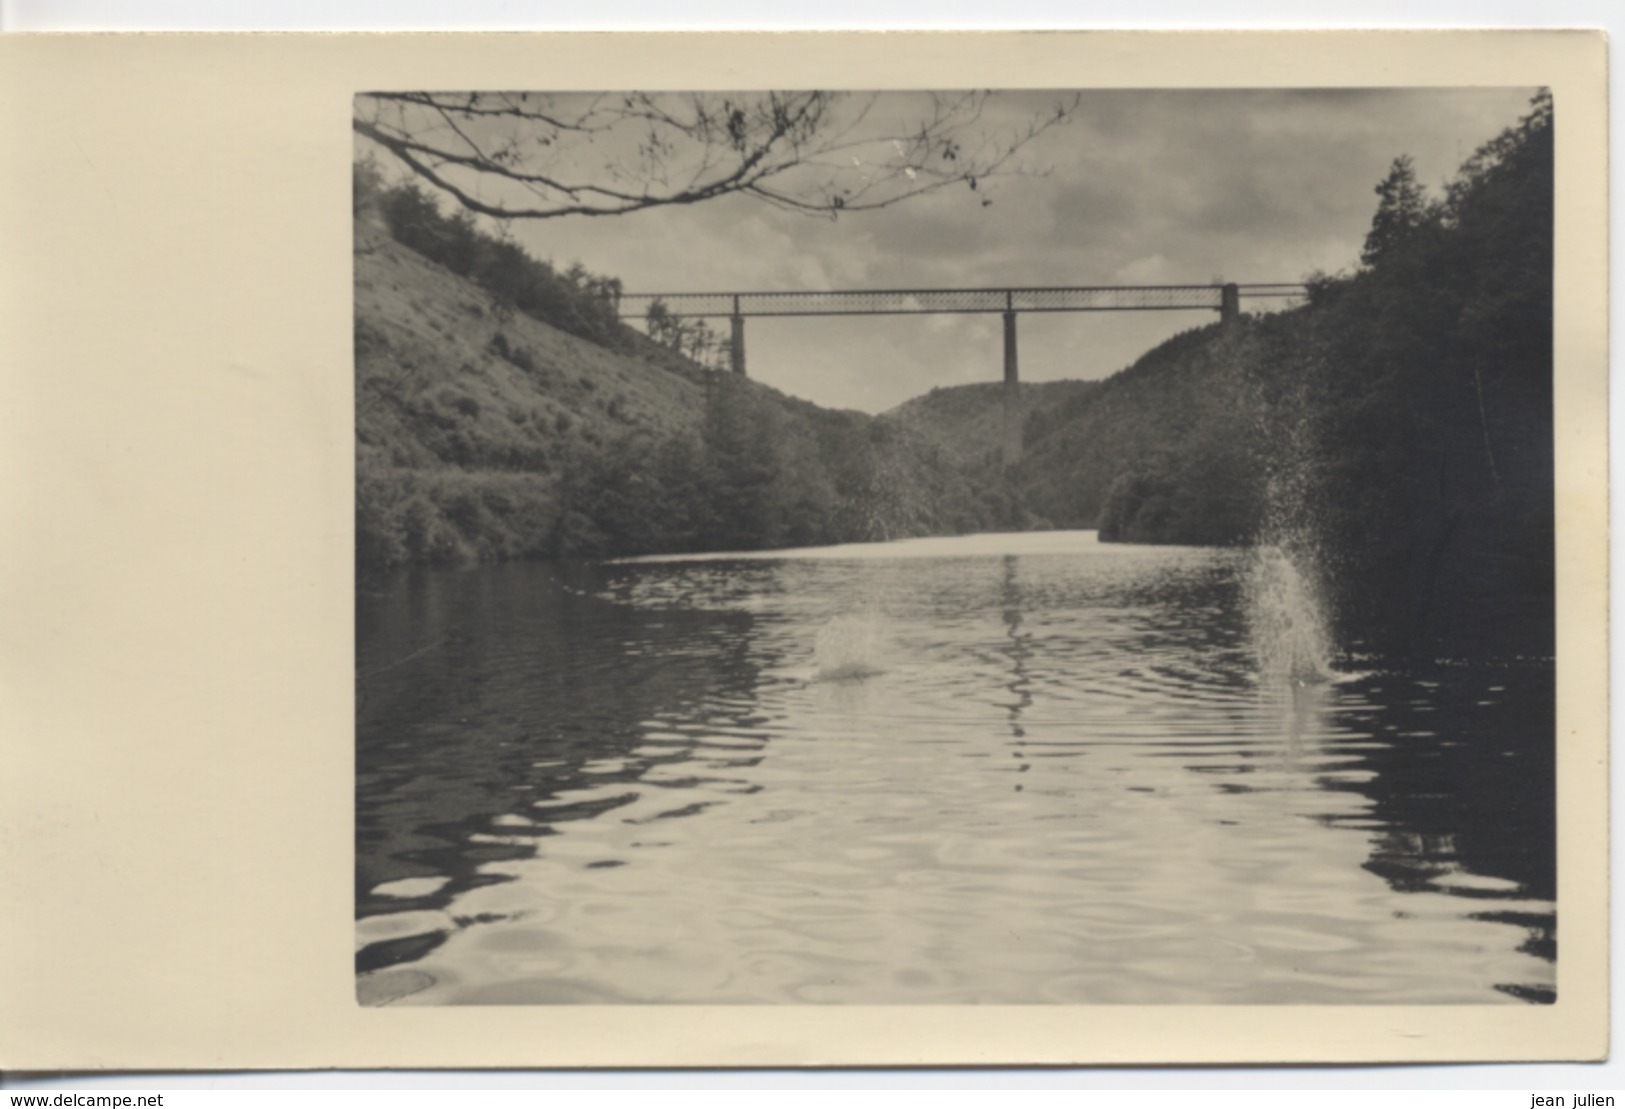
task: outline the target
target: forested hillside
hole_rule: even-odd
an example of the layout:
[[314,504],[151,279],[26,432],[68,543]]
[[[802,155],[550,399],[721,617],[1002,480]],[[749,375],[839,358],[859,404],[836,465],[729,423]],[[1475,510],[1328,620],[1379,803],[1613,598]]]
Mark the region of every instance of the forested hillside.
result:
[[1380,200],[1358,273],[1318,284],[1311,306],[1262,374],[1307,417],[1306,458],[1299,501],[1313,516],[1313,530],[1323,552],[1334,552],[1340,614],[1353,629],[1451,652],[1499,642],[1531,654],[1550,653],[1553,644],[1554,534],[1552,297],[1553,147],[1551,101],[1543,94],[1524,119],[1475,153],[1439,198],[1428,198],[1403,157],[1377,189]]
[[670,551],[765,548],[981,530],[1009,522],[1009,504],[963,475],[961,463],[920,430],[860,413],[823,410],[750,380],[712,371],[620,323],[613,310],[620,283],[573,266],[563,274],[457,216],[446,216],[413,185],[385,188],[364,164],[357,168],[356,243],[357,570],[365,579],[398,567],[544,557],[600,557]]
[[1213,325],[1177,335],[1060,410],[1028,421],[1027,459],[1019,477],[1028,508],[1060,527],[1099,527],[1104,540],[1225,545],[1252,540],[1259,522],[1263,459],[1256,429],[1261,420],[1258,392],[1248,370],[1256,347],[1246,329]]
[[1552,128],[1550,100],[1543,95],[1524,119],[1475,153],[1439,198],[1428,197],[1403,156],[1376,189],[1378,204],[1358,269],[1348,275],[1313,278],[1309,303],[1296,310],[1178,335],[1083,397],[1052,432],[1030,437],[1020,481],[1029,509],[1061,526],[1100,526],[1102,538],[1142,542],[1278,544],[1320,572],[1345,634],[1375,643],[1468,653],[1496,643],[1539,654],[1551,649],[1554,511],[1552,460]]
[[[956,453],[962,461],[982,469],[996,471],[1000,463],[1002,446],[1004,385],[1001,381],[935,388],[888,411],[886,417],[919,432],[943,449]],[[1043,435],[1074,410],[1077,403],[1097,387],[1093,382],[1065,380],[1046,382],[1019,382],[1019,418],[1028,439]]]

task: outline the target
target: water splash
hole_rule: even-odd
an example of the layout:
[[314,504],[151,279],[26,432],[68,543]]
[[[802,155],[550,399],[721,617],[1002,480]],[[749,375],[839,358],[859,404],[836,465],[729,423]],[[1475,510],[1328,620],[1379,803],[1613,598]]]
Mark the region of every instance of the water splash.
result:
[[834,617],[818,633],[815,644],[815,680],[827,682],[859,682],[886,671],[887,639],[882,622],[873,614],[851,614]]
[[[1339,679],[1333,665],[1335,648],[1331,632],[1331,597],[1328,574],[1335,559],[1325,557],[1321,494],[1327,455],[1313,415],[1324,408],[1324,400],[1315,396],[1315,383],[1326,375],[1318,373],[1292,374],[1265,384],[1255,406],[1254,449],[1259,451],[1265,477],[1262,524],[1246,575],[1245,594],[1250,636],[1261,686],[1302,692]],[[1298,355],[1312,362],[1325,356],[1312,346]]]
[[1310,561],[1301,554],[1296,557],[1281,545],[1269,544],[1255,548],[1246,583],[1246,596],[1252,644],[1260,677],[1265,684],[1277,686],[1317,684],[1333,680],[1332,651],[1321,593],[1312,566],[1301,565]]

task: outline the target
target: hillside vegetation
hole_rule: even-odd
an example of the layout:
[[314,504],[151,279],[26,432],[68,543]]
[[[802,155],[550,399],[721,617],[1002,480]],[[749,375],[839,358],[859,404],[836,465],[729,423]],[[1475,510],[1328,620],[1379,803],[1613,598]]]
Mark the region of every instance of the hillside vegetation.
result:
[[1176,335],[1046,419],[1029,418],[1026,461],[1018,478],[1029,509],[1063,527],[1098,527],[1104,540],[1224,545],[1250,541],[1257,531],[1261,502],[1262,459],[1255,426],[1261,420],[1257,391],[1247,371],[1255,347],[1245,329],[1222,329],[1217,324]]
[[1029,509],[1061,526],[1099,526],[1103,539],[1173,543],[1274,543],[1324,581],[1344,636],[1386,646],[1464,654],[1496,649],[1549,654],[1553,639],[1552,136],[1550,100],[1542,95],[1525,118],[1474,154],[1438,199],[1428,197],[1403,157],[1376,190],[1378,202],[1359,268],[1350,275],[1313,278],[1309,303],[1296,310],[1178,335],[1081,397],[1051,431],[1036,434],[1029,419],[1028,457],[1018,479]]
[[971,531],[1009,523],[1008,499],[982,492],[932,434],[896,421],[819,408],[747,379],[711,371],[619,322],[612,309],[620,284],[574,267],[562,274],[458,217],[444,215],[412,185],[386,188],[362,166],[357,171],[355,275],[358,572],[364,580],[398,567],[546,557],[603,557],[671,551],[752,549]]
[[[1004,382],[987,382],[935,388],[890,410],[884,416],[919,434],[959,462],[986,484],[999,480],[1002,457],[1004,409]],[[1078,402],[1098,386],[1092,382],[1066,380],[1018,383],[1018,419],[1026,442],[1045,434],[1075,409]]]
[[1420,189],[1405,158],[1378,187],[1379,204],[1358,274],[1322,283],[1260,374],[1273,385],[1280,411],[1303,413],[1302,488],[1294,492],[1330,565],[1342,619],[1363,634],[1457,654],[1494,642],[1530,654],[1550,654],[1554,643],[1553,302],[1553,161],[1551,101],[1543,94],[1523,120],[1475,153],[1436,201]]

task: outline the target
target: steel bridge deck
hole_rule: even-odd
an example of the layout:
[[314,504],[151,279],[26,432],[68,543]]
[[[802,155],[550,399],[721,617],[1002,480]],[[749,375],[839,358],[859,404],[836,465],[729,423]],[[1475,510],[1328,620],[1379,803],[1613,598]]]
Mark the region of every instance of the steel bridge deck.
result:
[[948,289],[902,289],[780,292],[630,293],[620,296],[618,313],[625,319],[647,319],[650,308],[658,302],[669,316],[684,318],[711,317],[791,317],[802,316],[1182,310],[1222,311],[1226,288],[1233,288],[1238,299],[1287,299],[1305,296],[1307,288],[1299,283],[1259,283],[1228,285],[1093,286]]

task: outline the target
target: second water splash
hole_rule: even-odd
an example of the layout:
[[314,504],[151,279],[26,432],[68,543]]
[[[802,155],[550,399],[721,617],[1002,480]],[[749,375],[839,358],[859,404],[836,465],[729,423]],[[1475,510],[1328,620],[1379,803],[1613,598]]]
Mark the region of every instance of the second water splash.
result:
[[878,617],[866,613],[842,615],[833,618],[818,632],[814,649],[815,663],[814,681],[846,683],[860,682],[883,673],[887,670],[888,641],[883,624]]

